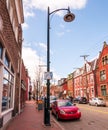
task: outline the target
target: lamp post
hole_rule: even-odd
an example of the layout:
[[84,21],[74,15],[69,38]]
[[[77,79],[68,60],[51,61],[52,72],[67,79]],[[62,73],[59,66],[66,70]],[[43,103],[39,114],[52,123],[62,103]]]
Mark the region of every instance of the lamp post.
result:
[[[47,22],[47,73],[51,74],[50,73],[50,30],[49,32],[50,28],[50,15],[57,12],[61,10],[67,10],[67,13],[64,17],[64,21],[66,22],[70,22],[74,20],[75,19],[75,15],[72,13],[71,13],[69,8],[65,9],[65,8],[55,10],[51,12],[50,13],[50,8],[48,7]],[[45,115],[43,116],[45,116],[44,120],[44,124],[48,126],[52,125],[50,123],[50,79],[47,79],[47,97],[46,104]]]

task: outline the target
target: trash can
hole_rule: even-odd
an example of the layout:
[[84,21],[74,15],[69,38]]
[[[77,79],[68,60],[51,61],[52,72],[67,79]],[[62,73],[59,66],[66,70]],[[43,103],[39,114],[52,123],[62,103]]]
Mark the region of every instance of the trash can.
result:
[[38,100],[38,110],[43,110],[43,100]]

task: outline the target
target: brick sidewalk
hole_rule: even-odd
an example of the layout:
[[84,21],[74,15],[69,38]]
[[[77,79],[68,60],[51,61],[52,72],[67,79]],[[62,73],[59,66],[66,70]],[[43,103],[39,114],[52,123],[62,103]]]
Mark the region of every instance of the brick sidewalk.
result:
[[50,116],[51,120],[51,126],[45,126],[43,122],[44,118],[44,111],[42,110],[38,111],[36,108],[36,104],[35,101],[27,101],[23,112],[12,119],[12,120],[9,124],[6,130],[62,130],[62,127],[56,122],[52,116]]

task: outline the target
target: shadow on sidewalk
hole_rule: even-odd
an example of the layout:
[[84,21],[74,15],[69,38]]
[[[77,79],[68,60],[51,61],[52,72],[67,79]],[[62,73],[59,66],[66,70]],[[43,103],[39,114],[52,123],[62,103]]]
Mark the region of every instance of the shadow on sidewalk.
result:
[[62,130],[62,129],[56,121],[54,121],[54,120],[51,116],[51,126],[45,126],[43,122],[44,122],[44,110],[38,110],[36,106],[36,102],[32,100],[30,101],[26,101],[25,107],[23,112],[12,119],[8,126],[6,130],[44,130],[42,129],[47,130]]

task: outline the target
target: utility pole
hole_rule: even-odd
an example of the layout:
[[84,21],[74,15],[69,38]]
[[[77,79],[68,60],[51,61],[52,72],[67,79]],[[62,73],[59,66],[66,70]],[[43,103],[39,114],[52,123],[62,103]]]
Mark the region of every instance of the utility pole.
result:
[[86,80],[86,96],[88,101],[89,99],[89,95],[87,94],[89,94],[88,90],[89,92],[88,88],[89,90],[88,85],[87,72],[86,62],[86,58],[90,55],[82,55],[79,57],[83,57],[84,59],[84,64],[85,64],[84,68],[84,72]]

